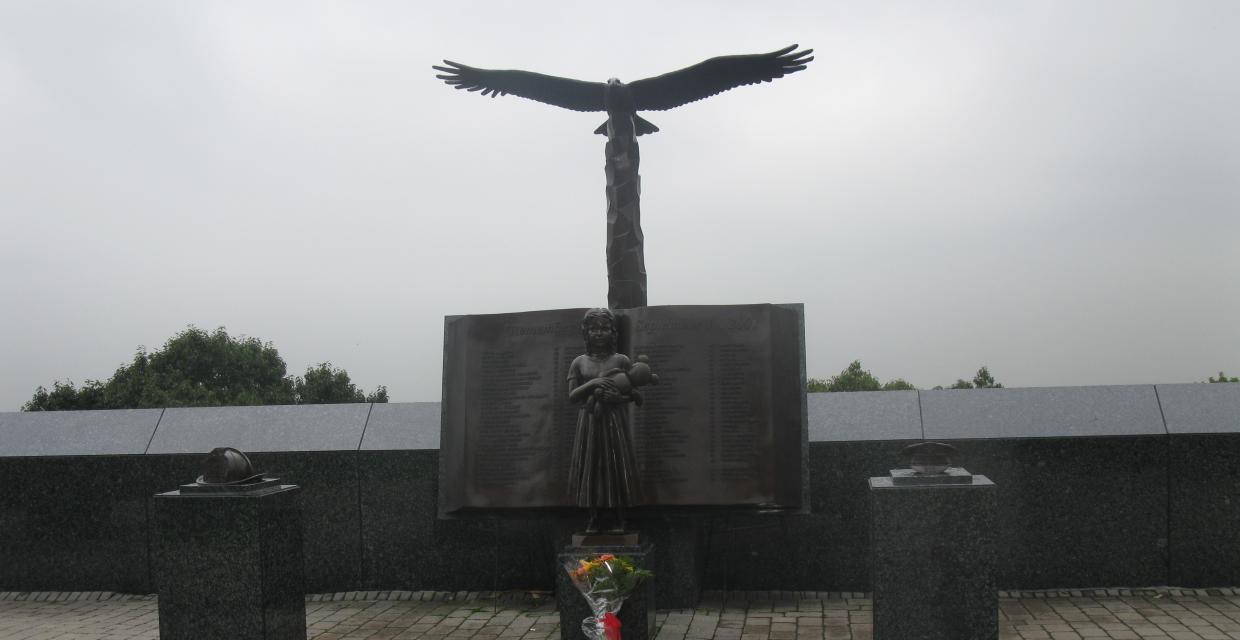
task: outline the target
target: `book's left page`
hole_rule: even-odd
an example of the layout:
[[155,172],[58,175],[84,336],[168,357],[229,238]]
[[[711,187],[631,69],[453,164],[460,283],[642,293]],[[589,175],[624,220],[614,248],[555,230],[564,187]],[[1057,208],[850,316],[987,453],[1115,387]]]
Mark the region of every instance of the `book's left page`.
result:
[[441,516],[464,510],[572,506],[567,490],[568,470],[578,411],[567,399],[568,366],[584,349],[580,325],[585,308],[544,311],[447,317],[445,323],[439,491],[439,512]]

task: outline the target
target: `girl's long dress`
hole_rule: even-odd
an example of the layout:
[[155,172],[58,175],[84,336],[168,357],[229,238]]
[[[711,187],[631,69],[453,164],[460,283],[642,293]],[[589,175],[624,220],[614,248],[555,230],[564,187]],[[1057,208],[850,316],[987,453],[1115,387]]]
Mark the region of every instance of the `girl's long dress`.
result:
[[[628,402],[613,404],[599,404],[601,411],[596,413],[583,406],[579,413],[570,467],[569,489],[577,505],[582,507],[613,508],[637,504],[640,500],[640,486],[628,422]],[[615,354],[604,358],[597,358],[587,355],[579,356],[570,367],[569,384],[574,388],[612,369],[628,369],[630,362],[624,354]]]

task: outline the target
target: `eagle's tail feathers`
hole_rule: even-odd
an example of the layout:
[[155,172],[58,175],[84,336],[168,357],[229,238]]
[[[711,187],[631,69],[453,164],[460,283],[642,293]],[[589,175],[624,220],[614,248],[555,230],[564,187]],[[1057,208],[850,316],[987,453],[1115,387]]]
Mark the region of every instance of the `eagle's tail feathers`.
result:
[[[657,126],[635,113],[632,117],[635,131],[635,135],[640,136],[641,135],[654,133],[660,130]],[[604,121],[599,127],[595,129],[593,133],[601,135],[607,135],[607,129],[608,121]]]
[[642,118],[638,115],[634,114],[633,118],[636,131],[636,135],[651,134],[659,131],[658,127],[652,123]]

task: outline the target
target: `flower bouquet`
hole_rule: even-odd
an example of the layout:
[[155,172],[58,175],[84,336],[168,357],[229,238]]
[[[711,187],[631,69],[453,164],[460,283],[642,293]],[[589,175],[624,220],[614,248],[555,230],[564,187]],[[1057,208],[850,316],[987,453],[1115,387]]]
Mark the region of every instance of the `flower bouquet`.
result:
[[620,640],[620,622],[616,615],[625,599],[647,578],[653,576],[650,571],[636,567],[629,558],[604,553],[596,556],[566,560],[564,567],[574,585],[585,597],[594,615],[583,620],[581,628],[589,640]]

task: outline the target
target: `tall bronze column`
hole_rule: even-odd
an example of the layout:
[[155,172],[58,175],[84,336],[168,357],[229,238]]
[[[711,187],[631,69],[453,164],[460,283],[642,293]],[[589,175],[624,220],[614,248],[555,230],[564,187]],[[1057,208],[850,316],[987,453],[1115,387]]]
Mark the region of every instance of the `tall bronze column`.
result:
[[630,121],[626,131],[609,126],[605,168],[607,205],[606,254],[608,277],[608,307],[617,309],[647,306],[647,277],[644,262],[644,236],[641,228],[640,205],[639,146]]

